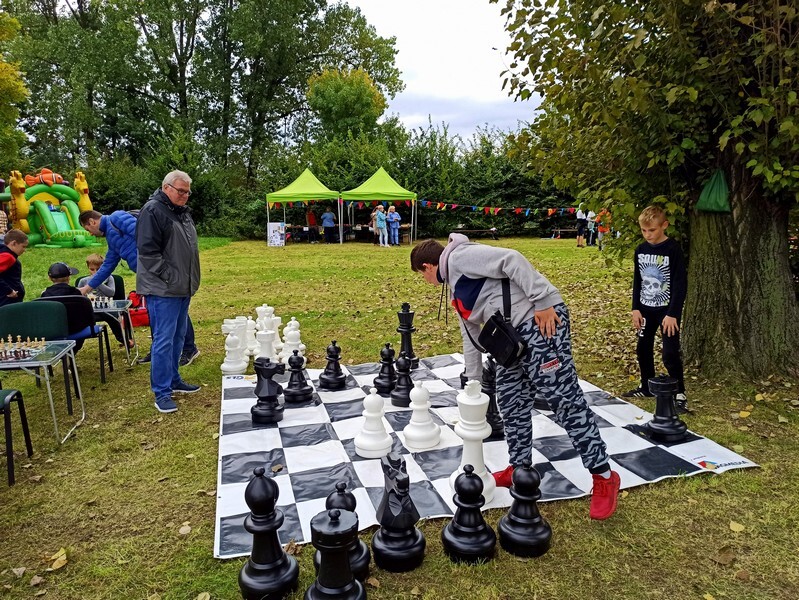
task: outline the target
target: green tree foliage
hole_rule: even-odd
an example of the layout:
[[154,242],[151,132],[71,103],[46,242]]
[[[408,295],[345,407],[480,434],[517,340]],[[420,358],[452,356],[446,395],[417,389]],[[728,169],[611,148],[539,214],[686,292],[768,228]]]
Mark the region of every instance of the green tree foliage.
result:
[[16,64],[5,60],[3,51],[6,44],[16,36],[19,29],[19,22],[4,12],[0,12],[0,158],[0,172],[6,172],[16,165],[12,164],[17,158],[20,147],[24,142],[25,136],[18,126],[19,113],[17,105],[28,97],[28,91],[24,84],[21,74]]
[[[580,0],[567,2],[522,0],[506,2],[507,27],[514,36],[510,49],[515,55],[506,84],[520,97],[543,96],[542,111],[527,139],[528,156],[548,178],[598,207],[605,206],[613,210],[614,222],[629,225],[628,243],[632,245],[636,211],[653,201],[664,205],[683,236],[690,239],[689,293],[683,343],[689,358],[712,370],[740,368],[752,375],[799,368],[799,314],[792,290],[788,265],[787,214],[799,191],[799,122],[797,118],[797,91],[799,15],[795,4],[778,0],[751,3],[690,0],[620,1]],[[730,187],[731,214],[702,214],[693,210],[704,183],[717,168],[723,170]]]
[[323,137],[345,136],[350,132],[356,135],[361,132],[370,133],[376,128],[378,118],[383,114],[386,107],[386,100],[374,84],[368,74],[363,69],[347,70],[339,70],[327,69],[309,79],[307,98],[310,109],[318,116]]

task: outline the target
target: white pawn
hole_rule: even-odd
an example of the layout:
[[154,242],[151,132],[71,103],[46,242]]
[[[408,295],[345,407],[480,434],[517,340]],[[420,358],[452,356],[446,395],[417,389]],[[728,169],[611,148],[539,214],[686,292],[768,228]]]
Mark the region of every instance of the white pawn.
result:
[[454,429],[455,433],[463,440],[462,460],[460,466],[450,477],[450,485],[454,492],[455,479],[463,472],[463,468],[467,463],[473,466],[475,475],[479,476],[483,483],[483,495],[486,503],[491,501],[496,489],[496,482],[485,466],[483,451],[483,440],[491,434],[491,426],[487,423],[486,416],[489,400],[488,396],[481,392],[481,383],[476,380],[470,380],[456,398],[460,418]]
[[224,375],[233,375],[244,374],[247,368],[248,362],[242,357],[241,352],[240,343],[235,331],[231,331],[227,336],[225,343],[225,350],[226,354],[225,359],[220,368]]
[[305,363],[304,353],[306,346],[300,342],[300,334],[299,330],[290,330],[286,333],[284,347],[279,354],[279,361],[285,364],[290,356],[292,356],[294,350],[298,351],[299,355],[303,357],[303,366]]
[[283,344],[281,340],[280,332],[280,328],[282,324],[282,318],[278,316],[273,316],[271,326],[267,328],[274,331],[274,339],[273,346],[276,352],[280,352],[283,348]]
[[420,451],[434,447],[439,443],[441,434],[440,427],[433,422],[430,410],[431,404],[429,400],[430,395],[422,383],[417,381],[410,393],[411,405],[413,412],[410,422],[403,430],[405,445],[411,451]]
[[380,458],[387,455],[390,451],[392,446],[392,438],[386,431],[382,420],[384,412],[384,401],[377,393],[376,388],[371,388],[370,393],[363,401],[364,409],[362,414],[365,419],[363,429],[354,439],[355,450],[358,455],[364,458]]
[[247,320],[246,337],[246,349],[245,354],[248,356],[254,356],[258,354],[258,342],[256,336],[257,329],[255,321],[249,316]]
[[276,361],[277,357],[274,351],[273,346],[274,332],[269,330],[265,331],[260,331],[255,334],[259,344],[258,354],[256,355],[255,360],[259,358],[268,358],[272,361]]

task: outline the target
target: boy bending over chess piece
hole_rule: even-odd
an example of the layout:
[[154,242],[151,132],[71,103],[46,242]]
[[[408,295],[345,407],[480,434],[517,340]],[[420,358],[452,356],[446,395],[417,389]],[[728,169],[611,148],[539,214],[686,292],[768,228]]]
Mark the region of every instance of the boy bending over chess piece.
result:
[[28,236],[19,229],[12,229],[6,233],[3,243],[0,243],[0,306],[24,301],[25,291],[22,281],[22,266],[19,258],[25,251],[28,245]]
[[469,337],[478,339],[481,327],[497,309],[503,306],[502,279],[510,279],[511,323],[528,345],[527,351],[516,364],[508,368],[497,365],[496,374],[497,401],[504,421],[511,465],[501,472],[493,474],[498,486],[510,487],[513,469],[532,457],[532,429],[531,410],[537,390],[546,398],[559,425],[566,430],[584,465],[593,474],[593,489],[589,514],[592,519],[605,520],[615,512],[620,482],[619,474],[611,470],[605,444],[601,439],[598,426],[581,390],[571,352],[569,312],[557,289],[517,251],[473,243],[465,235],[452,233],[446,248],[434,239],[423,240],[412,250],[410,258],[412,270],[421,274],[427,283],[449,285],[451,301],[458,314],[463,341],[466,374],[469,379],[480,379],[482,371],[482,356]]
[[[133,342],[131,338],[131,331],[130,326],[124,317],[118,317],[112,313],[104,313],[95,313],[96,320],[101,320],[109,324],[110,329],[120,345],[124,345],[125,341],[120,320],[124,322],[127,334],[127,341],[129,348],[133,348]],[[77,284],[79,291],[83,288],[98,271],[103,264],[104,260],[103,256],[95,253],[86,257],[86,265],[91,275],[80,279]],[[97,287],[91,290],[97,295],[112,299],[116,291],[116,287],[113,275],[109,275],[106,280],[97,284]]]

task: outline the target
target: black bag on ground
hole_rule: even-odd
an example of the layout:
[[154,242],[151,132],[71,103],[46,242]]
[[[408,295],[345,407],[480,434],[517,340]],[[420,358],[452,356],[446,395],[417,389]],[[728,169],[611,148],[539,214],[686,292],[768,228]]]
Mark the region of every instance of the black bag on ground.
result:
[[484,325],[476,343],[465,328],[468,336],[477,349],[492,356],[496,362],[506,368],[514,366],[527,350],[527,344],[512,324],[510,318],[510,283],[508,279],[502,279],[503,291],[503,303],[504,315],[498,311],[488,319]]

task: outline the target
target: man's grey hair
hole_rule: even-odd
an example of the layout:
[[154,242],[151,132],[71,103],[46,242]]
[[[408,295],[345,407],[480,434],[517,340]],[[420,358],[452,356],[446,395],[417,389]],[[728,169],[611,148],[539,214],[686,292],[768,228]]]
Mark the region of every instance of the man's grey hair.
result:
[[177,181],[183,181],[190,185],[192,181],[191,177],[187,173],[178,170],[174,170],[165,176],[162,183],[162,187],[169,185],[173,185]]

